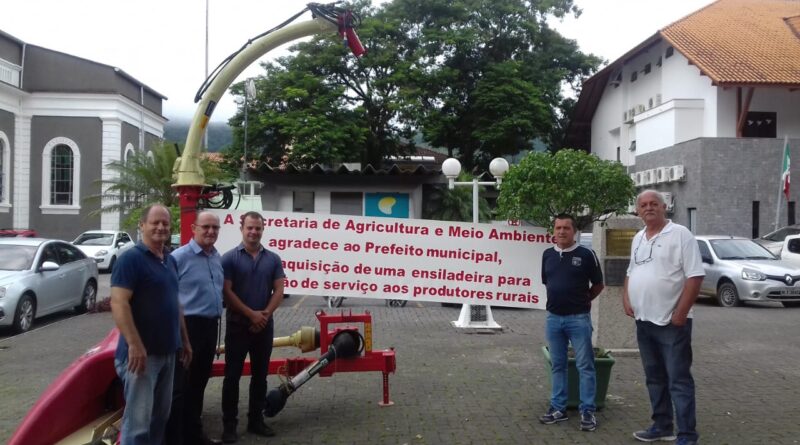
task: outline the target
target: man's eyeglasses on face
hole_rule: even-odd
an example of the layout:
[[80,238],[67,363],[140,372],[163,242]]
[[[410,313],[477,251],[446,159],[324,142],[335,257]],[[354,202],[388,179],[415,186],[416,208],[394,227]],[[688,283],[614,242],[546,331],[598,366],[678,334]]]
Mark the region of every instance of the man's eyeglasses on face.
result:
[[221,226],[217,225],[212,225],[206,224],[204,225],[195,225],[195,226],[200,228],[204,231],[219,231]]
[[[634,256],[634,261],[636,265],[642,265],[647,263],[653,260],[652,256],[653,252],[653,247],[658,236],[657,234],[653,239],[646,243],[649,245],[648,254],[646,258],[640,259],[638,252],[641,247],[644,237],[644,235],[640,238],[636,248],[635,248],[633,256]],[[642,255],[644,255],[644,251]]]

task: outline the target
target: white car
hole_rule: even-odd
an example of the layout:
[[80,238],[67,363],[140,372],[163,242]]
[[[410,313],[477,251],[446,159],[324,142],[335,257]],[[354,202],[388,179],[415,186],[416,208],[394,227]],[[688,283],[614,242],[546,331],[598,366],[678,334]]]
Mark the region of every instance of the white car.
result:
[[78,236],[72,243],[88,257],[94,259],[97,263],[98,269],[110,272],[120,254],[134,245],[128,233],[123,231],[103,230],[94,230],[85,232]]

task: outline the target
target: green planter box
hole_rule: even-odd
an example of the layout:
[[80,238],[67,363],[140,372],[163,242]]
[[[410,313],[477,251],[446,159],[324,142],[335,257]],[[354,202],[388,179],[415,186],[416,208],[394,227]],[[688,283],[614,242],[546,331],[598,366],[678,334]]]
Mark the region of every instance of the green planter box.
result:
[[[605,407],[605,402],[611,375],[611,369],[616,360],[608,352],[601,348],[594,348],[595,354],[596,388],[595,402],[597,409],[601,409]],[[567,409],[574,409],[578,408],[580,404],[579,387],[579,379],[575,357],[568,357],[568,394]],[[550,369],[552,364],[548,346],[543,346],[542,351]],[[548,371],[548,377],[552,380],[552,375]]]

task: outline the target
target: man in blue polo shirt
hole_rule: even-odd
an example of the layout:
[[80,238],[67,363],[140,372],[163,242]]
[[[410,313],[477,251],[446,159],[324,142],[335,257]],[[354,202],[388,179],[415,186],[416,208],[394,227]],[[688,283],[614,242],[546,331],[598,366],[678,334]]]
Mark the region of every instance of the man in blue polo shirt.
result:
[[222,262],[224,273],[224,297],[227,304],[225,343],[226,347],[222,402],[224,429],[222,439],[224,443],[238,442],[237,428],[238,418],[239,384],[246,355],[250,354],[251,376],[249,391],[248,432],[262,436],[274,436],[273,430],[264,423],[263,414],[266,403],[268,367],[271,355],[274,331],[273,314],[283,300],[284,280],[285,276],[280,257],[260,245],[264,227],[264,218],[259,212],[246,212],[241,221],[242,244],[223,255]]
[[167,445],[211,445],[219,442],[209,438],[203,431],[202,416],[204,394],[210,375],[217,342],[219,320],[222,314],[222,293],[224,278],[221,257],[214,245],[217,240],[220,228],[220,218],[208,211],[200,211],[192,227],[193,238],[185,245],[178,248],[171,253],[177,264],[179,287],[179,298],[193,354],[189,367],[176,366],[173,393],[172,409],[167,427]]
[[165,251],[165,243],[170,237],[171,216],[164,206],[154,205],[144,209],[139,223],[142,239],[137,245],[118,258],[111,276],[111,305],[114,322],[121,333],[115,355],[115,368],[123,383],[126,406],[123,417],[121,436],[121,445],[162,444],[171,405],[173,376],[176,356],[179,351],[181,362],[188,363],[191,359],[191,350],[178,302],[178,280],[175,260]]
[[581,430],[593,431],[597,428],[595,399],[596,383],[593,348],[591,343],[592,327],[590,314],[591,302],[604,288],[600,265],[593,251],[582,246],[574,239],[577,232],[575,219],[572,215],[560,214],[554,220],[554,232],[556,245],[544,251],[542,261],[542,279],[547,291],[546,337],[548,341],[552,367],[551,372],[552,390],[550,408],[539,420],[545,424],[553,424],[568,420],[566,409],[568,394],[568,343],[572,344],[575,354],[577,368],[579,373]]

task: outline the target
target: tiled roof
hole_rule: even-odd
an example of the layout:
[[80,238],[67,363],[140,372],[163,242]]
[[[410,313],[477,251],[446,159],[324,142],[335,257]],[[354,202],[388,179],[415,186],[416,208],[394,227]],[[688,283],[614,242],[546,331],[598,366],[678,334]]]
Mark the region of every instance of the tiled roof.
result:
[[351,170],[344,165],[334,168],[323,166],[319,164],[315,164],[309,168],[300,167],[293,164],[282,165],[278,167],[272,167],[265,163],[255,166],[251,166],[250,172],[254,172],[266,175],[275,174],[298,175],[337,175],[368,176],[399,175],[404,176],[427,175],[439,175],[441,170],[440,165],[435,166],[428,168],[422,165],[407,166],[402,168],[396,164],[392,164],[386,168],[376,168],[368,164],[364,168]]
[[779,86],[800,85],[800,0],[719,0],[671,24],[660,31],[660,35],[696,66],[717,85],[774,85]]

